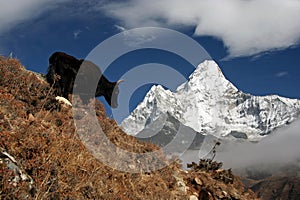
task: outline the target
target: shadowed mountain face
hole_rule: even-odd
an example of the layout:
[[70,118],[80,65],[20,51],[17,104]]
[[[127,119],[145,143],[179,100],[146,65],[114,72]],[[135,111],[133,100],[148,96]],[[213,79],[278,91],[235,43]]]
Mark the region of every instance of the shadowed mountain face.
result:
[[167,113],[162,115],[148,126],[136,135],[137,138],[142,141],[147,141],[155,144],[161,147],[163,147],[171,143],[172,147],[169,150],[173,152],[180,152],[185,150],[184,147],[187,147],[187,149],[198,149],[204,141],[205,136],[189,127],[184,125],[177,119],[167,112]]
[[159,118],[152,122],[144,129],[135,136],[141,141],[145,141],[153,143],[161,147],[164,147],[169,144],[173,146],[172,152],[180,152],[184,150],[181,146],[183,146],[188,150],[198,150],[204,147],[202,146],[207,144],[206,151],[210,150],[216,141],[222,141],[222,147],[229,143],[232,144],[234,139],[235,142],[243,142],[248,136],[244,133],[233,131],[227,136],[223,138],[216,137],[212,134],[205,135],[201,133],[196,131],[188,126],[186,126],[168,112],[166,114],[162,114]]

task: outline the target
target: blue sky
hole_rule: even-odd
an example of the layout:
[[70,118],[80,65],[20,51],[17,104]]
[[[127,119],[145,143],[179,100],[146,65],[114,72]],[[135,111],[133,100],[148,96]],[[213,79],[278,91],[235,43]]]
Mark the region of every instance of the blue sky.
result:
[[[287,97],[300,99],[299,87],[300,83],[300,45],[300,25],[298,21],[300,13],[300,2],[296,0],[277,1],[271,0],[229,0],[225,3],[215,0],[206,1],[192,0],[188,1],[178,0],[154,0],[150,1],[142,0],[108,1],[80,0],[32,0],[22,1],[13,0],[0,2],[0,55],[8,56],[11,52],[29,69],[37,72],[46,73],[49,56],[56,51],[63,51],[79,58],[83,58],[102,41],[122,31],[132,28],[148,26],[166,27],[179,31],[191,37],[204,47],[213,59],[218,63],[226,77],[242,91],[256,95],[276,94]],[[145,50],[133,52],[118,59],[104,74],[111,80],[117,80],[129,69],[142,64],[154,62],[162,63],[175,68],[186,77],[192,72],[193,68],[185,61],[165,52]],[[131,110],[140,102],[151,85],[147,85],[138,89],[131,98],[129,109]]]

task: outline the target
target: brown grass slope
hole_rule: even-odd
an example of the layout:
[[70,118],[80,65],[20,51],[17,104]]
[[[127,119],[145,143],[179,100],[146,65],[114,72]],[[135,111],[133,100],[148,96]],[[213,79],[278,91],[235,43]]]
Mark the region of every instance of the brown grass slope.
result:
[[[186,199],[197,197],[204,199],[255,199],[254,193],[246,189],[236,177],[232,183],[226,183],[212,174],[218,173],[213,171],[200,171],[194,170],[182,171],[179,162],[174,162],[161,169],[152,172],[128,173],[118,171],[107,166],[96,159],[88,152],[76,133],[73,118],[72,108],[61,104],[56,101],[51,88],[43,79],[36,74],[25,69],[17,60],[0,57],[0,145],[1,149],[16,159],[18,166],[34,181],[30,183],[26,180],[15,181],[16,172],[3,161],[6,154],[1,153],[0,166],[0,199]],[[139,142],[136,138],[126,135],[117,125],[115,121],[107,118],[102,104],[96,100],[96,111],[98,120],[104,132],[111,141],[118,146],[129,151],[141,153],[150,152],[158,149],[156,145]],[[98,147],[101,151],[105,151],[105,145],[98,141]],[[161,153],[161,160],[165,159]]]

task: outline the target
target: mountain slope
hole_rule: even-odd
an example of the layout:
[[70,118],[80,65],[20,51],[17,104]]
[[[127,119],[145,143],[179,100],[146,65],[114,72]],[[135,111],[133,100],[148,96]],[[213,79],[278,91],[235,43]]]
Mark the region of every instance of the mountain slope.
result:
[[[53,91],[48,83],[44,81],[43,77],[27,70],[16,60],[0,57],[0,199],[120,199],[124,200],[147,199],[188,199],[192,194],[194,199],[198,196],[208,196],[212,199],[220,199],[221,196],[227,199],[235,198],[244,200],[255,199],[255,194],[246,188],[235,176],[232,183],[225,184],[223,180],[217,176],[219,172],[215,170],[205,171],[197,171],[193,170],[183,171],[180,164],[175,161],[158,170],[148,172],[130,173],[111,168],[95,158],[85,146],[76,131],[79,127],[74,125],[74,118],[86,117],[90,119],[89,114],[82,111],[82,115],[74,116],[72,107],[56,101]],[[140,142],[135,138],[124,133],[114,120],[107,118],[104,107],[99,100],[89,102],[95,110],[97,119],[108,139],[121,148],[125,150],[137,153],[133,160],[140,160],[140,154],[158,150],[158,146],[148,143]],[[93,140],[99,151],[107,153],[106,143],[95,139],[98,132],[88,132],[89,139]],[[117,163],[125,157],[117,151],[117,156],[106,155],[113,162]],[[165,156],[161,154],[162,162],[166,161]],[[132,163],[128,160],[128,164],[124,168],[128,167]],[[140,166],[146,163],[140,162]]]
[[143,100],[137,107],[121,124],[122,129],[128,134],[135,135],[142,131],[155,121],[162,115],[168,113],[183,124],[204,135],[211,134],[217,137],[231,137],[247,139],[251,141],[257,141],[278,127],[290,123],[300,116],[300,101],[295,99],[289,99],[275,95],[265,96],[255,96],[241,92],[231,83],[225,78],[217,64],[211,59],[200,64],[194,72],[190,76],[188,81],[179,86],[175,92],[167,91],[160,85],[152,87]]
[[260,181],[251,187],[252,190],[257,192],[259,197],[266,200],[273,199],[278,200],[283,199],[294,200],[298,200],[300,196],[300,179],[299,175],[290,175],[288,176],[284,174],[285,175],[279,176],[280,175],[274,176],[272,176]]

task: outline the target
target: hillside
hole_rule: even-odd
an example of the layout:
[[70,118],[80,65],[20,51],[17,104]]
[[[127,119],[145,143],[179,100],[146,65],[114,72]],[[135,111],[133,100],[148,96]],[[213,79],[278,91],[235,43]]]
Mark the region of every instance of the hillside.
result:
[[[56,101],[51,87],[44,80],[42,76],[27,70],[15,59],[8,59],[1,56],[0,61],[0,199],[140,199],[198,199],[248,199],[255,199],[255,194],[245,188],[238,178],[232,175],[230,170],[203,167],[203,163],[193,164],[190,170],[183,171],[179,161],[173,162],[162,169],[150,172],[130,173],[123,172],[110,168],[93,157],[83,144],[75,130],[72,108]],[[118,126],[115,121],[106,117],[104,106],[96,99],[94,102],[98,121],[107,137],[118,147],[137,153],[145,153],[159,149],[154,144],[140,142],[134,137],[125,134]],[[105,151],[105,145],[98,141],[97,146],[100,151]],[[162,161],[167,162],[165,156],[161,154]],[[117,158],[108,158],[118,163]],[[230,175],[230,180],[223,178]],[[204,162],[212,164],[209,160]],[[122,159],[122,154],[117,156]]]

